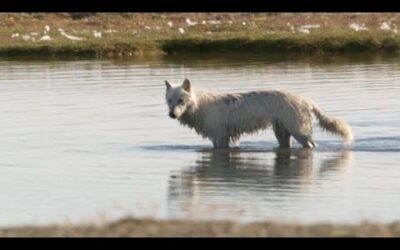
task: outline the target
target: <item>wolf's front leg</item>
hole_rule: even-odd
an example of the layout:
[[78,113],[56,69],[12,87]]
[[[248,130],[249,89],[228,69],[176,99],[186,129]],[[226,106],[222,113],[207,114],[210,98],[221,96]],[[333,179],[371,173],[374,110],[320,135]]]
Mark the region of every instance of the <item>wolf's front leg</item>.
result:
[[212,141],[215,149],[222,149],[229,148],[229,138],[227,137],[217,137],[219,138],[214,138]]
[[231,143],[232,146],[237,148],[240,147],[240,139],[238,138],[234,139],[233,140],[232,138]]

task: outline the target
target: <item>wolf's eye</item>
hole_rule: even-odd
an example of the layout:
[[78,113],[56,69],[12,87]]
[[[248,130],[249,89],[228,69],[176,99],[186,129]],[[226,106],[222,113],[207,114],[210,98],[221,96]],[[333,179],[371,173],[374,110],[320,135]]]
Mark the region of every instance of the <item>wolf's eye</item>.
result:
[[171,99],[169,99],[167,100],[168,104],[171,104]]
[[179,104],[183,103],[183,99],[182,98],[178,100],[178,103],[181,103]]

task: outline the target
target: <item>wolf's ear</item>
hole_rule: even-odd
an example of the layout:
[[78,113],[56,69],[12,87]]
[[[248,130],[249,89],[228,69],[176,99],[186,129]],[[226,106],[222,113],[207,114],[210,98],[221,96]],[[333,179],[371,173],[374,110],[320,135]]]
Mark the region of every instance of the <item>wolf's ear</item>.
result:
[[190,80],[186,78],[183,82],[182,87],[185,91],[190,92],[191,90],[191,82],[189,81]]
[[172,87],[170,83],[166,80],[165,81],[166,89],[168,92],[171,88]]

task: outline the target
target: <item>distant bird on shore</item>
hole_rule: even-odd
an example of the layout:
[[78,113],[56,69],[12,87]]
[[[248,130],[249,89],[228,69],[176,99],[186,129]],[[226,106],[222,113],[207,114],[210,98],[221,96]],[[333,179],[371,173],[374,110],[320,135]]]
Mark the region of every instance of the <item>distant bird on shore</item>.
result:
[[383,22],[380,27],[381,30],[391,30],[391,28],[389,24],[390,23],[384,22]]
[[50,32],[50,27],[47,25],[46,25],[43,33],[46,35]]
[[286,24],[289,28],[292,33],[296,32],[295,31],[295,28],[294,27],[291,23],[287,22],[287,24]]
[[304,25],[299,28],[301,29],[316,29],[320,28],[320,25],[318,24],[311,24],[307,25]]
[[305,34],[309,34],[310,33],[309,29],[300,28],[297,30],[301,33]]
[[198,24],[198,22],[193,22],[188,18],[186,18],[186,22],[188,25],[189,26],[194,26]]
[[74,40],[79,41],[85,39],[81,37],[78,37],[66,34],[64,30],[60,28],[57,30],[61,33],[60,34],[67,38],[71,40]]
[[45,35],[43,36],[38,40],[41,41],[49,41],[53,40],[49,35]]
[[368,28],[363,24],[360,25],[356,23],[351,23],[349,26],[349,27],[357,32],[360,31],[364,30],[368,30]]
[[31,40],[31,36],[27,34],[23,35],[22,36],[23,40],[24,40],[26,41]]
[[102,37],[102,33],[95,30],[93,32],[94,37],[97,38],[101,38]]
[[221,21],[217,20],[209,20],[208,23],[215,25],[221,24]]

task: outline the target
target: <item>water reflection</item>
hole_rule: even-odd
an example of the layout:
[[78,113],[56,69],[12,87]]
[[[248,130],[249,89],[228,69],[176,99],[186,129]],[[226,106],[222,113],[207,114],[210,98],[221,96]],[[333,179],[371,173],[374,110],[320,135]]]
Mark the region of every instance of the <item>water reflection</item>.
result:
[[[279,200],[289,198],[284,203],[296,202],[295,199],[289,200],[295,196],[302,198],[306,197],[308,192],[313,192],[315,185],[319,188],[326,182],[332,182],[336,175],[347,174],[352,162],[352,151],[328,152],[321,152],[300,148],[298,149],[277,149],[273,151],[243,150],[238,149],[220,150],[204,150],[199,153],[199,158],[193,166],[188,167],[177,173],[173,173],[170,177],[168,198],[170,216],[182,216],[182,212],[187,216],[204,216],[196,213],[207,213],[207,209],[200,211],[202,207],[212,206],[216,202],[221,205],[224,213],[229,213],[233,212],[226,208],[233,204],[246,206],[250,204],[262,209],[272,205],[271,203],[279,204]],[[254,208],[252,208],[249,212],[254,212]],[[343,175],[336,179],[341,180]],[[259,213],[253,216],[261,216]],[[193,208],[198,209],[193,212]]]

